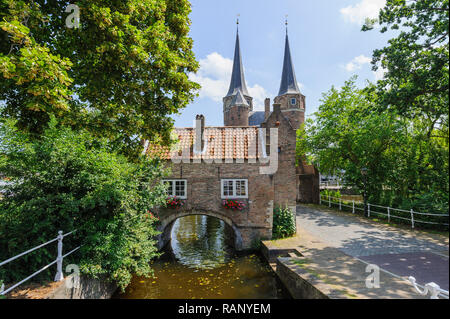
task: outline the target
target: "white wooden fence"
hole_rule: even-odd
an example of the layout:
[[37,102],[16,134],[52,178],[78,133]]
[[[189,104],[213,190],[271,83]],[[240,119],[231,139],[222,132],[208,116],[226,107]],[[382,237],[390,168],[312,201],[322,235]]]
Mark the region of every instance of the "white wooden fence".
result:
[[5,286],[3,283],[0,287],[0,295],[5,295],[14,289],[50,267],[56,263],[57,267],[57,271],[55,276],[54,281],[62,281],[64,278],[62,268],[63,263],[63,259],[79,249],[82,246],[79,246],[67,253],[63,255],[63,241],[64,237],[71,235],[75,230],[65,234],[64,235],[62,231],[58,231],[58,236],[42,244],[28,250],[6,260],[0,263],[0,267],[13,261],[32,252],[50,244],[57,241],[57,258],[52,262],[48,264],[39,270],[17,283],[12,285],[5,290]]
[[[416,223],[429,224],[441,225],[448,226],[449,214],[440,214],[426,213],[416,212],[412,210],[407,210],[389,207],[368,203],[367,208],[368,218],[371,214],[375,215],[379,215],[383,216],[387,218],[389,222],[393,219],[397,219],[410,221],[412,229],[414,228]],[[327,195],[320,194],[320,205],[327,204],[330,208],[334,205],[339,207],[339,210],[342,210],[342,207],[347,207],[351,209],[353,214],[358,210],[364,211],[364,203],[359,201],[351,200],[346,201],[341,198],[334,197]],[[442,218],[445,222],[435,222],[427,221],[419,219],[421,216],[434,216],[438,218]],[[408,214],[408,218],[404,216],[399,216],[394,213],[401,212]],[[379,209],[385,210],[381,213]],[[357,206],[362,204],[363,207]]]

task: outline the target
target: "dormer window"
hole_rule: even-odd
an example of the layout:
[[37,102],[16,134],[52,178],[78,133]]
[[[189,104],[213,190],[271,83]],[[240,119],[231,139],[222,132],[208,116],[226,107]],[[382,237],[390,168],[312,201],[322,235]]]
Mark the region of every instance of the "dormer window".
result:
[[296,98],[291,98],[290,101],[291,106],[292,105],[296,105]]

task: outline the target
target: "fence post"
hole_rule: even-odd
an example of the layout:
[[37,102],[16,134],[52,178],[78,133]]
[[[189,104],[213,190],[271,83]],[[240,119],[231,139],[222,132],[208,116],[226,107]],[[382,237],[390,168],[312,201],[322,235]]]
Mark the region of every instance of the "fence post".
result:
[[388,223],[389,221],[390,223],[390,207],[387,207]]
[[328,195],[329,207],[331,207],[330,194]]
[[1,296],[3,292],[5,287],[3,283],[2,284],[0,287],[0,294]]
[[339,210],[342,210],[341,203],[341,198],[339,198]]
[[352,212],[354,215],[355,211],[355,202],[356,201],[352,200]]
[[414,216],[413,209],[411,209],[411,221],[412,227],[414,230]]
[[319,189],[319,205],[321,205],[321,200],[322,202],[321,197],[322,196]]
[[370,203],[368,203],[368,217],[370,217]]
[[64,280],[63,271],[62,272],[63,255],[62,257],[63,249],[63,233],[62,231],[58,231],[58,247],[57,266],[57,273],[56,273],[54,281],[60,281]]

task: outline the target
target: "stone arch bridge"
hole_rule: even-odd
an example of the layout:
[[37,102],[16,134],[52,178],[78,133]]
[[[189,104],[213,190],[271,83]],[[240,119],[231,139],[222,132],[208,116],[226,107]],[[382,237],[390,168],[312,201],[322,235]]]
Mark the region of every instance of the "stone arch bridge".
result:
[[[249,210],[247,209],[243,211],[233,211],[225,209],[216,211],[208,209],[161,209],[159,212],[160,223],[157,229],[161,232],[158,236],[158,248],[162,249],[171,243],[171,231],[176,220],[182,217],[194,215],[204,215],[222,220],[228,227],[227,227],[232,233],[233,240],[232,245],[235,250],[240,251],[254,249],[261,239],[270,239],[272,230],[271,228],[245,223]],[[272,208],[270,208],[270,222],[271,225],[272,212]]]

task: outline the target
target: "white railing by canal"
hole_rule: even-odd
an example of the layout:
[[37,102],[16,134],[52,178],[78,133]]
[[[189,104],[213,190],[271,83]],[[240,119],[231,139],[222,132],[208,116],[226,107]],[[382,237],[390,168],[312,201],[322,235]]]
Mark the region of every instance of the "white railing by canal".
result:
[[57,258],[52,262],[48,264],[39,270],[17,283],[12,285],[6,289],[4,283],[0,287],[0,295],[5,295],[20,285],[24,283],[48,268],[55,264],[56,264],[57,271],[55,276],[54,281],[61,281],[64,279],[63,272],[63,259],[79,249],[81,246],[75,248],[69,252],[63,255],[63,241],[64,237],[71,235],[74,231],[63,234],[63,231],[59,231],[58,236],[42,244],[28,250],[8,259],[4,261],[0,262],[0,267],[9,263],[15,260],[32,252],[50,244],[57,241]]
[[[367,206],[367,218],[372,214],[386,217],[390,223],[391,218],[410,221],[412,229],[414,228],[416,223],[429,224],[449,226],[448,220],[449,216],[448,214],[440,214],[426,213],[416,212],[412,210],[407,210],[389,207],[368,203]],[[326,204],[330,207],[334,205],[338,206],[341,211],[343,206],[351,209],[352,213],[354,213],[358,210],[364,211],[364,204],[363,202],[352,200],[342,200],[342,198],[333,197],[329,195],[324,195],[320,194],[319,201],[320,205]],[[418,219],[421,216],[433,216],[439,218],[447,219],[447,222],[435,222]],[[408,217],[403,216],[399,216],[394,213],[399,212],[408,214]],[[382,209],[387,211],[381,212],[375,209]],[[357,206],[362,204],[363,207]]]
[[423,286],[419,285],[416,283],[416,279],[414,277],[410,276],[408,279],[412,284],[417,292],[421,295],[426,296],[429,292],[430,294],[430,299],[441,299],[438,297],[441,297],[445,299],[449,299],[449,292],[445,290],[440,288],[440,286],[433,282],[428,283]]

